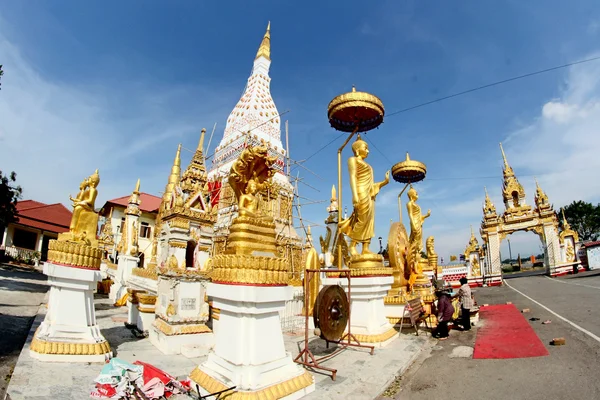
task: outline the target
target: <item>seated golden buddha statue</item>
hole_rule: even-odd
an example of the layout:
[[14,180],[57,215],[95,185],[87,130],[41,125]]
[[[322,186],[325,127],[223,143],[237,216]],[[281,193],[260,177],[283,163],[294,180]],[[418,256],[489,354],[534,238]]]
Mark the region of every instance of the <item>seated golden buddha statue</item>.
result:
[[78,195],[74,198],[70,196],[74,208],[70,226],[70,233],[59,235],[59,240],[83,241],[89,244],[96,241],[96,234],[98,222],[98,215],[95,211],[95,201],[98,194],[97,187],[100,181],[98,170],[93,174],[82,181]]
[[271,253],[276,253],[275,242],[275,227],[272,217],[260,213],[258,194],[270,185],[270,180],[275,172],[273,166],[277,157],[269,157],[267,148],[263,146],[246,148],[232,166],[228,181],[236,196],[238,207],[238,217],[234,219],[230,228],[230,233],[226,253],[237,253],[252,254],[256,251]]

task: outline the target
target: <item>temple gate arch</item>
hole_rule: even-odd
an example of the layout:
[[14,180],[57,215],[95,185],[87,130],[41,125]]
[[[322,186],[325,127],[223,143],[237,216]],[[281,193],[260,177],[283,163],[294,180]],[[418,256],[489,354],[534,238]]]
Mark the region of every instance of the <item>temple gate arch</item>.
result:
[[517,179],[512,169],[508,163],[501,144],[500,145],[504,162],[503,173],[503,198],[505,206],[505,212],[498,215],[486,189],[483,210],[483,218],[480,232],[484,242],[484,255],[485,259],[484,276],[484,283],[491,285],[498,285],[502,283],[502,277],[500,253],[500,244],[507,236],[519,231],[533,232],[540,237],[544,251],[544,264],[548,275],[557,276],[561,261],[558,228],[558,219],[546,195],[536,180],[535,208],[527,204],[524,188]]

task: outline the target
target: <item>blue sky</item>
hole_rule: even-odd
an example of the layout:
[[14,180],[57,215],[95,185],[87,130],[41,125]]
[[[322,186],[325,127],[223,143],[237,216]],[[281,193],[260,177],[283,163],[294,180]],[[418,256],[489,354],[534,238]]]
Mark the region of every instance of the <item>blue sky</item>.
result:
[[[388,113],[491,82],[597,55],[600,41],[600,6],[595,0],[565,1],[439,2],[410,1],[278,2],[121,1],[83,2],[63,1],[0,1],[0,61],[5,70],[0,93],[0,170],[16,170],[25,197],[47,202],[67,202],[69,193],[74,194],[81,179],[99,167],[102,179],[98,203],[130,193],[139,176],[143,191],[161,195],[178,142],[195,149],[201,128],[218,124],[209,154],[221,139],[227,116],[240,97],[268,20],[272,25],[272,95],[280,112],[291,110],[282,119],[289,120],[291,157],[301,161],[339,134],[327,125],[326,106],[333,97],[350,89],[352,84],[381,98]],[[484,185],[501,211],[501,158],[497,143],[503,141],[508,157],[533,204],[534,175],[557,208],[578,199],[599,202],[600,186],[594,172],[600,165],[597,153],[600,148],[600,60],[520,80],[388,117],[380,128],[367,136],[375,145],[369,158],[378,179],[409,150],[411,157],[427,164],[429,177],[417,186],[423,211],[432,210],[423,234],[435,236],[438,253],[445,258],[461,252],[468,242],[470,225],[479,228]],[[304,164],[321,177],[296,169],[317,191],[301,186],[302,196],[326,201],[336,177],[335,143]],[[378,199],[376,235],[387,238],[390,219],[397,219],[396,197],[402,186],[394,181],[382,190]],[[539,241],[534,234],[513,234],[512,253],[539,253]],[[302,207],[304,218],[322,224],[327,203]],[[315,225],[313,235],[318,236],[323,229]],[[186,151],[183,163],[187,164],[192,154]]]

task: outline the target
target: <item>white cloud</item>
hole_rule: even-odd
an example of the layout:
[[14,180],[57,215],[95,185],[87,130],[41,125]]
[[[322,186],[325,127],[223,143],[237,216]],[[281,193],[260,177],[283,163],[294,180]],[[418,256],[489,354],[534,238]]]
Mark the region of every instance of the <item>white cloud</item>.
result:
[[[131,192],[137,178],[141,178],[143,190],[157,195],[164,188],[177,144],[181,141],[187,146],[195,149],[202,124],[211,124],[227,112],[233,97],[223,88],[219,94],[211,89],[191,86],[163,88],[152,82],[137,82],[117,88],[89,88],[53,81],[39,72],[44,66],[30,64],[22,55],[20,50],[0,32],[0,55],[5,73],[0,94],[0,169],[5,173],[15,170],[18,182],[24,189],[24,197],[48,203],[59,202],[68,204],[68,196],[75,193],[81,180],[99,168],[101,179],[96,207],[100,207],[105,200],[126,195]],[[119,96],[127,96],[126,109],[113,100]],[[183,100],[186,104],[183,111],[172,109]],[[192,154],[182,154],[184,164]],[[196,100],[199,92],[205,100]]]
[[589,35],[594,35],[600,31],[600,21],[598,20],[592,20],[588,25],[587,31]]
[[[525,128],[511,134],[505,147],[509,161],[519,177],[519,172],[529,175],[536,175],[540,184],[556,207],[563,206],[575,200],[597,202],[600,198],[600,182],[597,178],[597,172],[600,168],[600,158],[597,153],[600,148],[600,63],[591,63],[571,67],[566,78],[566,87],[559,99],[555,99],[544,104],[540,115]],[[532,178],[519,178],[527,190],[530,204],[532,203],[534,186]]]

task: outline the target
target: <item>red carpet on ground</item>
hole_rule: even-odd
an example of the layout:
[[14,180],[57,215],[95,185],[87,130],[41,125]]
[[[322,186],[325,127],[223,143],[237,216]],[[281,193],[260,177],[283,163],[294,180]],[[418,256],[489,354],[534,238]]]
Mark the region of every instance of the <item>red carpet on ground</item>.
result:
[[493,305],[480,308],[479,314],[483,324],[478,330],[473,355],[473,359],[503,359],[548,356],[549,352],[539,338],[530,324],[513,304],[508,305]]

